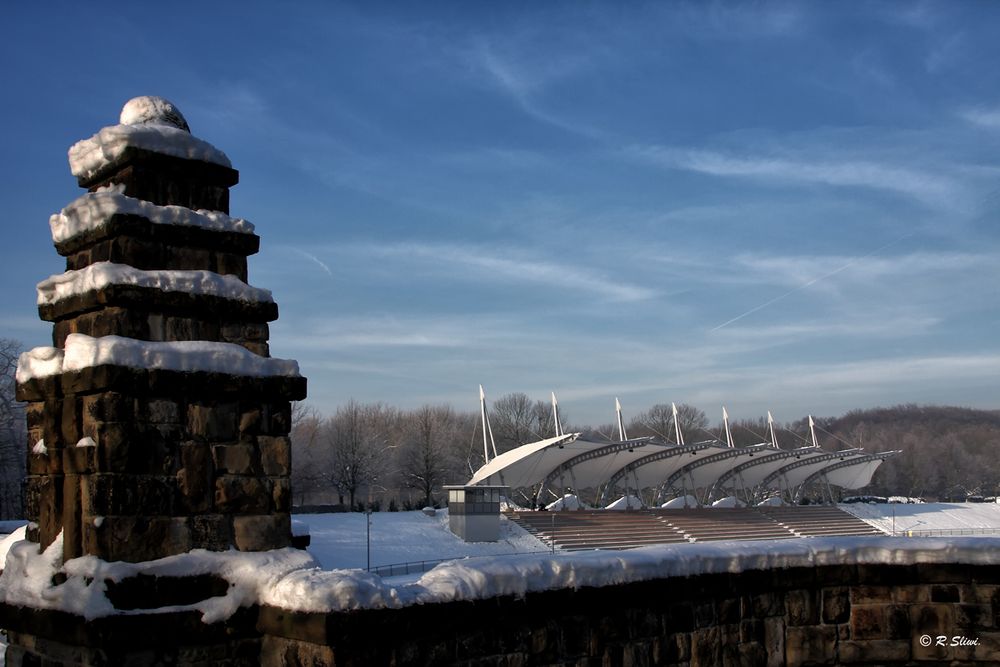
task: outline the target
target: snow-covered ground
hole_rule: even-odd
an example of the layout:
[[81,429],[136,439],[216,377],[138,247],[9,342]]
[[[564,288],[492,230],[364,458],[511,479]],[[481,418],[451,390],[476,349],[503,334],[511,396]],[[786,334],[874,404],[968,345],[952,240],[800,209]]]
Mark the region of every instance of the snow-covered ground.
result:
[[876,527],[890,533],[902,534],[912,530],[916,534],[946,535],[951,534],[979,534],[983,535],[1000,534],[1000,504],[992,503],[957,503],[877,504],[851,503],[838,506]]
[[[546,551],[550,547],[505,518],[501,516],[501,534],[499,542],[466,543],[448,529],[448,510],[438,510],[432,518],[419,511],[403,512],[379,512],[371,514],[371,567],[411,562],[428,561],[467,557]],[[309,551],[325,569],[366,568],[368,561],[367,515],[360,513],[339,513],[335,514],[296,514],[293,518],[308,525],[311,538]]]
[[[200,610],[206,623],[225,619],[239,607],[257,603],[302,611],[324,611],[401,606],[512,595],[521,596],[533,591],[612,585],[676,576],[835,564],[888,564],[937,563],[1000,564],[1000,537],[828,537],[794,540],[773,540],[661,545],[623,551],[545,552],[544,545],[504,519],[501,542],[466,545],[448,531],[445,510],[430,516],[417,512],[371,514],[372,566],[410,561],[450,559],[425,572],[386,578],[365,570],[368,516],[361,514],[297,515],[310,526],[313,543],[309,553],[289,548],[266,552],[212,552],[199,550],[146,563],[107,563],[90,556],[61,563],[62,536],[43,552],[12,535],[0,545],[0,550],[8,550],[4,575],[0,579],[0,598],[11,603],[59,609],[91,618],[133,612],[114,609],[105,596],[106,580],[118,581],[142,573],[160,577],[213,572],[232,583],[227,594],[184,607]],[[994,505],[853,505],[852,510],[874,521],[886,521],[886,514],[911,519],[910,524],[948,530],[960,525],[982,530],[1000,525],[1000,513]],[[53,575],[60,571],[69,576],[65,582],[53,584]]]

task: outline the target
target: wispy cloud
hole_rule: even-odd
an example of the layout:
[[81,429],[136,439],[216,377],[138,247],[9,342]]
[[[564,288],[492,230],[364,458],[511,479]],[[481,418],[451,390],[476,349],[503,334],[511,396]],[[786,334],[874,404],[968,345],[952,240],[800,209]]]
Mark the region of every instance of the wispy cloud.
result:
[[473,271],[472,278],[485,282],[504,282],[527,283],[585,293],[604,300],[628,302],[654,298],[659,293],[652,289],[623,280],[612,271],[601,271],[567,259],[555,261],[538,255],[537,251],[525,249],[487,248],[471,245],[416,243],[354,245],[348,250],[354,255],[361,253],[419,263],[438,272],[454,273],[454,268],[463,267],[462,278],[470,277],[469,270]]
[[708,150],[657,146],[634,146],[625,150],[628,155],[666,168],[701,173],[714,176],[755,178],[780,185],[807,183],[843,187],[853,187],[889,191],[932,205],[952,204],[962,187],[949,176],[897,165],[859,160],[830,161],[753,155],[741,156]]
[[976,125],[992,129],[1000,129],[1000,108],[977,107],[975,108],[967,109],[960,112],[959,116],[968,122]]
[[315,255],[298,248],[290,247],[289,249],[319,266],[325,273],[333,278],[333,274],[329,266]]

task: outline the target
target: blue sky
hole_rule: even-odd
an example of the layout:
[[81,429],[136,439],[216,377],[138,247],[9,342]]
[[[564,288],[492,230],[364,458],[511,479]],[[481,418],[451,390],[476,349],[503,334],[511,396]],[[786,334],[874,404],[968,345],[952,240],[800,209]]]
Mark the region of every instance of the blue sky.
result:
[[168,97],[184,112],[194,133],[227,153],[242,176],[232,195],[232,212],[256,224],[263,250],[251,259],[250,283],[274,291],[282,316],[272,327],[272,354],[299,360],[315,407],[327,413],[351,397],[409,407],[442,402],[475,410],[480,382],[492,397],[518,390],[543,400],[554,389],[569,422],[610,423],[616,395],[630,414],[661,402],[691,402],[716,417],[724,403],[735,418],[772,412],[781,420],[912,401],[997,408],[1000,394],[1000,84],[1000,5],[989,3],[386,3],[269,5],[179,2],[166,6],[75,4],[9,7],[0,31],[3,68],[2,257],[0,264],[0,334],[31,346],[49,344],[50,325],[37,320],[34,284],[65,267],[51,246],[46,219],[80,193],[65,161],[67,147],[116,121],[122,103],[141,93]]

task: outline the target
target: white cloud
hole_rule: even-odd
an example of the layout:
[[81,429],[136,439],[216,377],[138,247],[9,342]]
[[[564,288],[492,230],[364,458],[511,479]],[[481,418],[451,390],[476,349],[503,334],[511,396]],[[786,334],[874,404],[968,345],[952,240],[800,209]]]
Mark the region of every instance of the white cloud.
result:
[[907,167],[861,160],[819,160],[761,156],[741,156],[708,150],[654,146],[639,146],[626,149],[627,154],[663,167],[725,177],[740,177],[753,178],[780,184],[813,183],[843,187],[857,187],[895,192],[932,205],[952,203],[961,191],[960,185],[949,176]]
[[967,109],[959,113],[960,117],[972,124],[992,129],[1000,129],[1000,108],[994,108],[976,107],[978,108]]
[[354,245],[344,249],[351,255],[361,254],[393,258],[418,264],[430,270],[447,273],[462,279],[472,278],[484,282],[523,283],[585,293],[599,299],[623,302],[637,301],[654,298],[658,291],[622,280],[610,272],[591,269],[582,262],[575,263],[570,259],[555,261],[538,256],[536,252],[530,250],[503,248],[486,248],[470,245],[419,243]]

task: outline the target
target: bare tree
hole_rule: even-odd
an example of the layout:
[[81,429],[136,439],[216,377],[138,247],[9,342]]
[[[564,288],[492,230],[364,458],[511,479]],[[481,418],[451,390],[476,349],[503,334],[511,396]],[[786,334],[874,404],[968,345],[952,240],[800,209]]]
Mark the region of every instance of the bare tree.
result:
[[461,420],[450,406],[424,406],[404,417],[402,448],[400,456],[400,473],[403,486],[420,491],[425,505],[434,505],[434,493],[445,483],[456,480],[462,470],[458,455],[461,435]]
[[324,452],[324,441],[322,437],[323,419],[317,410],[301,402],[294,402],[292,408],[292,415],[290,436],[292,448],[292,463],[291,480],[293,494],[298,494],[298,505],[306,505],[306,498],[323,488],[325,476],[322,464]]
[[[664,438],[671,442],[676,439],[672,405],[664,404],[656,404],[631,420],[628,431],[630,436],[652,435]],[[678,421],[685,438],[689,436],[700,439],[709,423],[704,411],[685,403],[677,405]]]
[[342,503],[345,493],[349,498],[351,509],[355,507],[357,494],[364,488],[370,488],[377,484],[388,470],[389,451],[393,446],[392,431],[398,418],[396,411],[379,404],[363,405],[351,400],[347,405],[339,408],[326,424],[328,444],[330,448],[327,469],[328,478],[337,490]]
[[494,402],[491,414],[491,424],[498,452],[502,453],[519,446],[554,436],[555,428],[551,405],[541,401],[534,401],[524,393],[511,393],[503,396]]
[[24,413],[24,405],[16,400],[16,371],[19,356],[22,350],[22,344],[16,340],[0,338],[0,519],[20,518],[23,514],[22,482],[26,473],[26,427]]

